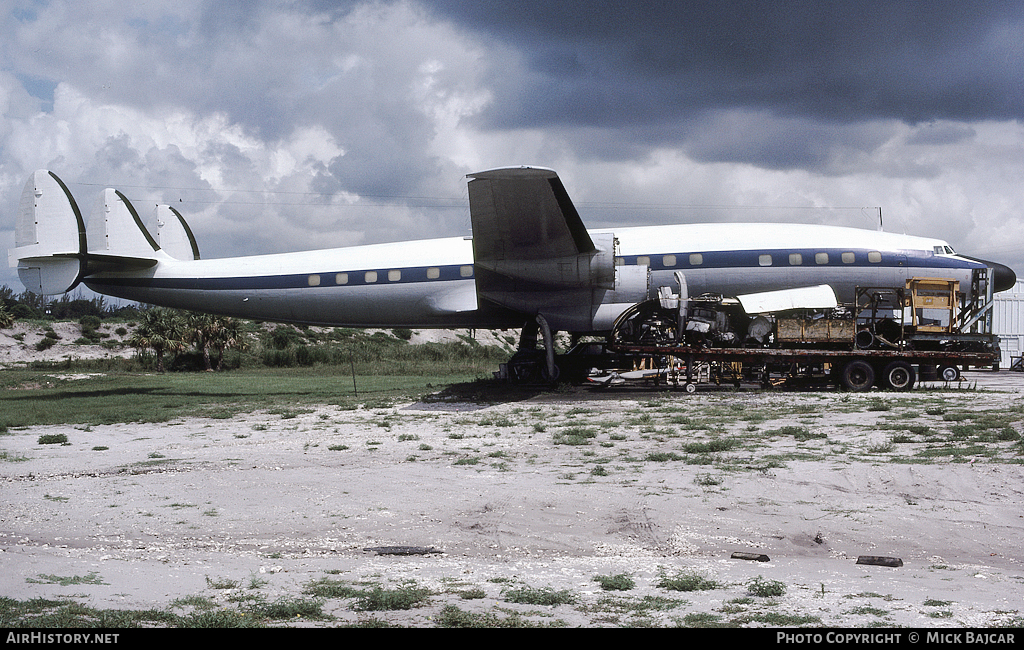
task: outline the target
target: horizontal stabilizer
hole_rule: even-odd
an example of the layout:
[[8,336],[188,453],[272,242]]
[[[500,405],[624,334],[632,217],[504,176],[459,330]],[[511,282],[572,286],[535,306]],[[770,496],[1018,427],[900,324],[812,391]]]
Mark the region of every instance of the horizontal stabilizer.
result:
[[161,249],[171,257],[181,260],[196,260],[201,259],[197,243],[189,226],[181,214],[170,205],[157,205],[155,210],[156,222],[156,240]]
[[9,266],[18,268],[19,276],[28,291],[43,295],[62,294],[77,285],[81,278],[86,250],[86,230],[82,216],[77,204],[66,186],[57,176],[46,170],[39,170],[32,174],[24,187],[16,220],[15,247],[9,251]]

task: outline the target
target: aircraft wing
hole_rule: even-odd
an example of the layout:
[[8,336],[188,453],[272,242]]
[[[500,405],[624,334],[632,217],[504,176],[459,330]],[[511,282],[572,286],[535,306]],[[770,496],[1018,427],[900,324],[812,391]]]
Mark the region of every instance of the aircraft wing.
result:
[[[591,292],[595,289],[615,289],[614,240],[611,235],[599,237],[596,242],[587,231],[557,174],[550,169],[531,167],[510,167],[474,173],[468,185],[473,233],[474,264],[477,295],[481,300],[532,316],[543,312],[557,329],[585,328],[591,318]],[[587,319],[587,324],[576,322],[581,317]]]
[[470,174],[469,191],[475,258],[478,263],[508,260],[537,260],[573,256],[594,251],[595,247],[557,174],[553,170],[533,167],[503,168]]

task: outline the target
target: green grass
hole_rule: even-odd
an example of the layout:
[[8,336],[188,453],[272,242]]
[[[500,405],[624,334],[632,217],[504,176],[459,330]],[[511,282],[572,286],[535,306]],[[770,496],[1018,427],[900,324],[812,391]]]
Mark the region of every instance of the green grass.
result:
[[473,381],[474,377],[465,375],[435,376],[356,376],[358,395],[353,393],[352,378],[338,367],[317,367],[235,371],[219,373],[168,373],[160,375],[127,373],[108,374],[75,381],[54,382],[50,374],[32,370],[4,370],[1,388],[15,388],[0,391],[0,423],[7,427],[65,424],[108,424],[128,422],[163,422],[183,417],[225,418],[262,409],[297,414],[302,406],[326,404],[352,406],[360,404],[377,406],[438,391],[448,385]]

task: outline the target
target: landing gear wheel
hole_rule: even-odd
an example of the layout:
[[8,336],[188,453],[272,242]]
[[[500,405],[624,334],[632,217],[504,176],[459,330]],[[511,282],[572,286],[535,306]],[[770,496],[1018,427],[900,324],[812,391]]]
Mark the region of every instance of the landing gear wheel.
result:
[[948,365],[939,366],[938,373],[938,377],[945,382],[952,382],[960,380],[960,370],[956,366]]
[[866,392],[871,388],[875,380],[875,375],[874,370],[870,364],[862,360],[855,360],[846,364],[843,368],[840,375],[840,382],[843,388],[855,392]]
[[905,361],[893,361],[885,367],[882,377],[882,381],[885,387],[898,391],[908,391],[912,389],[916,380],[916,374],[912,365]]

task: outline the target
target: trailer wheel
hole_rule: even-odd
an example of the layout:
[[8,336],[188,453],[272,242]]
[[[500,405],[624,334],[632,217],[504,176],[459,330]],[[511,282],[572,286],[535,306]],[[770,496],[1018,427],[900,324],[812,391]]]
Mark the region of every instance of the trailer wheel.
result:
[[938,375],[941,380],[947,382],[952,382],[960,380],[960,371],[956,366],[950,365],[939,366]]
[[870,390],[875,380],[875,375],[874,370],[870,364],[862,360],[854,360],[846,364],[842,369],[840,376],[840,382],[844,389],[856,392],[864,392]]
[[688,393],[694,393],[696,390],[696,384],[695,384],[691,382],[685,384],[685,391]]
[[884,387],[899,391],[907,391],[912,389],[916,380],[916,374],[912,365],[905,361],[898,360],[892,362],[885,367],[882,378]]

